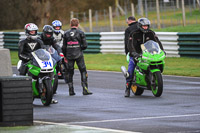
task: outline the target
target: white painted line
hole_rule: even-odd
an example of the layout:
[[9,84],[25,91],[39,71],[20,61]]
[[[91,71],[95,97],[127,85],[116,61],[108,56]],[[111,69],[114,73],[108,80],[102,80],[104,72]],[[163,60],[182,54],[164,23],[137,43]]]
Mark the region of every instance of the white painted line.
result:
[[77,128],[82,128],[96,130],[104,131],[108,132],[121,133],[141,133],[139,132],[128,131],[120,130],[110,129],[104,128],[92,127],[86,126],[74,125],[70,125],[66,123],[58,123],[52,122],[38,121],[34,121],[35,123],[44,124],[56,125],[65,126]]
[[97,123],[111,122],[124,121],[129,121],[142,120],[146,120],[157,119],[170,118],[174,118],[189,117],[200,116],[200,114],[188,114],[184,115],[178,115],[166,116],[162,116],[148,117],[135,118],[121,119],[106,120],[95,121],[91,121],[79,122],[70,122],[67,124],[82,124]]

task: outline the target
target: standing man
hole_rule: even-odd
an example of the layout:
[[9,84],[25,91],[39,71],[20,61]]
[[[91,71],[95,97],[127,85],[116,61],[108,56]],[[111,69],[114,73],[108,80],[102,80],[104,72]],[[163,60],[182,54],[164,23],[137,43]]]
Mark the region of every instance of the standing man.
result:
[[77,65],[81,74],[81,78],[83,90],[83,95],[90,95],[93,93],[88,90],[88,84],[87,80],[88,76],[84,60],[83,51],[84,50],[87,48],[87,44],[86,39],[84,32],[78,29],[79,24],[79,20],[76,18],[72,18],[70,22],[71,29],[65,32],[64,37],[62,49],[64,56],[68,61],[68,68],[67,70],[69,75],[67,76],[68,78],[69,94],[71,96],[75,95],[73,84],[74,66],[75,61]]
[[[138,29],[138,25],[137,27],[138,22],[136,20],[134,16],[130,16],[129,18],[128,16],[127,23],[129,27],[127,29],[126,27],[125,34],[124,42],[125,46],[125,53],[127,56],[128,52],[129,54],[128,45],[130,34]],[[123,96],[128,97],[130,96],[130,92],[131,82],[133,75],[132,75],[133,73],[135,64],[133,60],[133,57],[130,57],[129,62],[128,69],[128,73],[125,69],[125,66],[123,69],[123,67],[121,68],[123,73],[124,73],[124,75],[126,79],[126,86],[125,95]]]

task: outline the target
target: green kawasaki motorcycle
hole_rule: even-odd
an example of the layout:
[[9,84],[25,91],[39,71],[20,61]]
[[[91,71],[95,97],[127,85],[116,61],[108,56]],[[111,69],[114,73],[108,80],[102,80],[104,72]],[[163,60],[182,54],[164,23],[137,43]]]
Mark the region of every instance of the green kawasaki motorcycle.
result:
[[[43,49],[39,49],[31,53],[33,57],[32,60],[27,63],[28,69],[28,76],[31,76],[32,78],[33,100],[35,98],[40,98],[43,105],[45,106],[49,106],[52,100],[53,94],[53,87],[52,87],[54,84],[54,75],[56,75],[56,61],[51,57],[50,53]],[[18,69],[21,65],[21,64],[19,61],[18,65]]]
[[162,95],[163,89],[163,82],[162,75],[161,73],[163,72],[165,63],[164,60],[166,56],[165,55],[164,51],[161,50],[157,42],[151,40],[141,45],[142,52],[142,56],[141,56],[136,59],[137,61],[136,68],[135,66],[133,77],[131,88],[131,89],[135,96],[136,95],[142,95],[145,89],[150,90],[151,90],[153,94],[155,97],[159,97]]

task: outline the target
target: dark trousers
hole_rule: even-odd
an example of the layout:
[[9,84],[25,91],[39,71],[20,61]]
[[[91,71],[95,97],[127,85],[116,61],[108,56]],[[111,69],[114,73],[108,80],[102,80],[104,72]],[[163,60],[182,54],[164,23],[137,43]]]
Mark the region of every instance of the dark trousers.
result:
[[80,58],[74,59],[68,59],[68,67],[67,72],[68,70],[68,77],[69,75],[68,80],[69,83],[73,83],[74,68],[75,61],[81,74],[81,79],[82,83],[88,84],[87,83],[87,74],[84,58],[83,54],[82,56],[78,57]]

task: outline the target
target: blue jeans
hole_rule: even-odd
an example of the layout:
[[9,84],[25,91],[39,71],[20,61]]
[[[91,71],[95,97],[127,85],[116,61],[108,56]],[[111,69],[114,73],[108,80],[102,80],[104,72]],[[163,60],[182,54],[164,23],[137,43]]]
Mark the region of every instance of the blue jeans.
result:
[[129,77],[127,79],[126,77],[126,82],[130,82],[131,81],[133,77],[133,73],[135,68],[135,63],[133,59],[133,57],[130,57],[128,68]]

